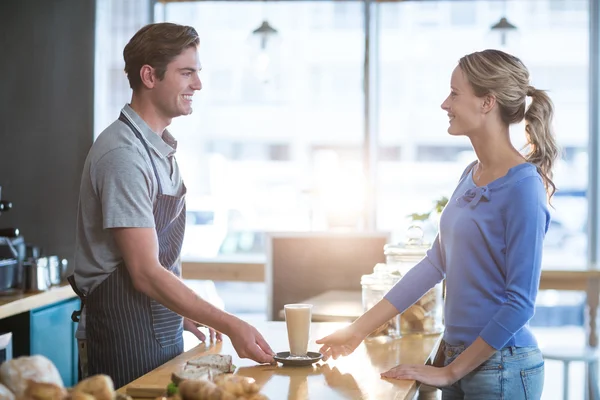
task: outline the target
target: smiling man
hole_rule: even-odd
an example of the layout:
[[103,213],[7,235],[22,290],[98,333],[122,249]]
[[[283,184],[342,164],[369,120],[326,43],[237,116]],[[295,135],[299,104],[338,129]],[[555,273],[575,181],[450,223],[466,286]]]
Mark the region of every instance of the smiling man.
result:
[[180,257],[185,225],[185,188],[175,157],[177,142],[167,129],[174,117],[192,114],[192,96],[203,87],[199,77],[201,67],[198,54],[199,39],[197,32],[191,27],[167,23],[146,25],[136,33],[124,49],[125,71],[133,91],[131,103],[124,106],[118,119],[101,133],[90,150],[85,163],[81,181],[76,240],[75,270],[69,281],[82,300],[82,309],[74,313],[73,318],[80,321],[77,333],[82,377],[101,373],[111,376],[117,388],[122,386],[173,358],[183,351],[182,329],[190,330],[202,341],[206,337],[195,327],[197,322],[211,327],[211,340],[215,331],[228,335],[239,356],[263,363],[273,362],[273,352],[257,330],[239,318],[218,309],[203,300],[182,282]]

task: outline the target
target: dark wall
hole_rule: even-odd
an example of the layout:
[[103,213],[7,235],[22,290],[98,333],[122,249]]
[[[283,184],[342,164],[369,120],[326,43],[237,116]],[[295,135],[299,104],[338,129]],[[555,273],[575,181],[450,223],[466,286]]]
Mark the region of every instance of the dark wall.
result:
[[13,210],[0,215],[0,227],[18,227],[28,242],[43,246],[47,253],[61,256],[72,260],[80,175],[87,152],[93,141],[95,0],[0,0],[0,185],[2,189],[2,199],[13,201]]

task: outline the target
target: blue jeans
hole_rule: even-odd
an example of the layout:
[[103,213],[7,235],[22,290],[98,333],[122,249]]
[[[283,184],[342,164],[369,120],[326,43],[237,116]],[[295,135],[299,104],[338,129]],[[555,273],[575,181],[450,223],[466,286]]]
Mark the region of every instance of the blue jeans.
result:
[[[471,400],[539,400],[542,394],[544,381],[544,361],[540,350],[535,347],[506,347],[498,351],[489,359],[457,382],[450,386],[441,388],[442,392],[442,400],[456,400],[460,399]],[[464,346],[452,346],[442,343],[445,358],[444,365],[450,364],[465,348]]]

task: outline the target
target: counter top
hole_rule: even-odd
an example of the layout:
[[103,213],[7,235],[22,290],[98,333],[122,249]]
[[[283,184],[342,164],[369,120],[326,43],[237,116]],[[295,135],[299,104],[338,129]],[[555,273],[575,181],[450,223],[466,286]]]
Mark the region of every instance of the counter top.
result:
[[[200,344],[154,370],[118,390],[121,393],[127,393],[136,399],[149,398],[153,397],[141,397],[145,388],[164,390],[170,381],[171,373],[182,368],[188,360],[204,354],[213,353],[232,354],[234,364],[238,367],[236,374],[254,378],[261,387],[261,392],[271,400],[284,399],[292,400],[323,399],[333,400],[352,399],[412,399],[417,389],[417,383],[412,380],[388,380],[379,378],[381,373],[401,363],[423,364],[434,355],[440,340],[440,335],[426,337],[418,336],[406,337],[394,340],[382,337],[365,340],[350,356],[318,363],[310,367],[283,367],[279,365],[258,365],[250,360],[238,358],[229,340],[225,337],[223,342],[210,345]],[[287,334],[285,322],[262,322],[254,324],[276,352],[287,350]],[[319,347],[314,341],[348,324],[344,323],[327,323],[320,322],[312,324],[309,351],[317,351]]]
[[0,319],[5,318],[28,311],[75,297],[77,296],[68,283],[59,286],[50,288],[49,290],[42,292],[25,293],[12,295],[0,296]]

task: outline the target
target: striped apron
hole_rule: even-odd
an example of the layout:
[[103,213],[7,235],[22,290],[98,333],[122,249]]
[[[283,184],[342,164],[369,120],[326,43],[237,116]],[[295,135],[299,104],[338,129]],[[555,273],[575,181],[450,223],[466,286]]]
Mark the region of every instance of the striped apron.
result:
[[[134,288],[132,280],[123,262],[94,290],[82,297],[82,308],[85,302],[86,312],[87,372],[90,376],[96,374],[107,374],[113,379],[116,389],[123,386],[170,360],[183,352],[183,318]],[[153,210],[159,247],[159,261],[163,267],[177,276],[181,276],[179,257],[185,229],[185,186],[181,197],[163,195],[161,182],[154,162],[147,144],[138,130],[122,113],[119,119],[129,127],[144,146],[150,158],[158,186],[158,195]]]

